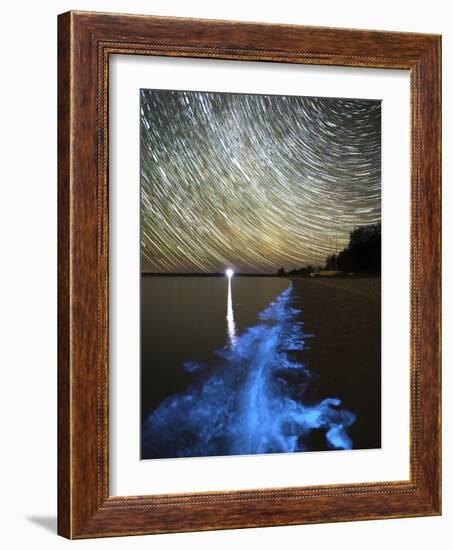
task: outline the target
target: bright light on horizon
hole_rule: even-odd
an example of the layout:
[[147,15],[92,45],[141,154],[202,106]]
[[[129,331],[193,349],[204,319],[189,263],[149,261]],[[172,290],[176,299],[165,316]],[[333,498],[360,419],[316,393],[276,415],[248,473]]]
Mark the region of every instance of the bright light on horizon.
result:
[[230,279],[231,279],[234,274],[234,271],[230,268],[226,270],[225,273],[229,280]]

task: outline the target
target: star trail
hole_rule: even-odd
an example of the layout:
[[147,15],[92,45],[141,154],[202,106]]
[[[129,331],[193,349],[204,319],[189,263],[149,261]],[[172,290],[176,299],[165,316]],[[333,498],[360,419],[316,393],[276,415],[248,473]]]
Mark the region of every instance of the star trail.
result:
[[223,272],[227,266],[239,272],[258,273],[275,273],[278,268],[293,269],[308,265],[324,265],[326,256],[344,248],[354,227],[379,222],[381,213],[381,101],[370,100],[151,90],[141,90],[141,246],[142,272]]

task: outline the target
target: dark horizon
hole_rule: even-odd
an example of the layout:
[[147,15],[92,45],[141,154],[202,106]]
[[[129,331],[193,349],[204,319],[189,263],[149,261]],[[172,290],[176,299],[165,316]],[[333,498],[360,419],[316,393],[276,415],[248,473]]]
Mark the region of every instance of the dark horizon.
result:
[[[198,276],[205,277],[223,277],[227,278],[226,272],[157,272],[141,271],[141,275],[150,276],[169,277],[173,276],[178,277]],[[245,272],[234,272],[233,278],[236,277],[274,277],[272,276],[280,277],[276,270],[273,274],[272,272],[267,273]]]

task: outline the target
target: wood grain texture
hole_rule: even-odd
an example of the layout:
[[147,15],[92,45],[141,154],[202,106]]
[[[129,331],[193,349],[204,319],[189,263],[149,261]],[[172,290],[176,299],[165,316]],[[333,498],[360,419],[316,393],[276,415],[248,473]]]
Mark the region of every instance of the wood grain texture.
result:
[[[440,106],[440,37],[431,35],[217,21],[76,12],[59,15],[59,123],[58,134],[59,162],[59,363],[58,378],[59,405],[58,532],[67,538],[77,538],[324,522],[440,514],[440,200]],[[411,481],[176,495],[110,497],[108,477],[108,60],[110,54],[136,54],[384,68],[409,70],[411,74],[411,424]]]
[[71,373],[70,356],[70,287],[69,276],[70,254],[69,243],[70,221],[70,137],[71,133],[70,118],[70,69],[69,56],[70,42],[68,38],[70,31],[70,19],[68,15],[60,17],[58,31],[58,532],[70,537],[71,497],[70,449],[71,425],[70,413],[71,409],[70,400],[71,389],[70,382]]

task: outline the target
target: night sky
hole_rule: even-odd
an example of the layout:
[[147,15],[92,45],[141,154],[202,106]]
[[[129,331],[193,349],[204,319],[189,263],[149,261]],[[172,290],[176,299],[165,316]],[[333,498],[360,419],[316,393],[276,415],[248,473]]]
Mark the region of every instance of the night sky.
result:
[[286,270],[324,263],[326,256],[345,247],[349,239],[349,233],[355,226],[380,222],[381,192],[381,101],[374,100],[339,99],[312,97],[276,96],[170,91],[141,90],[141,244],[142,270],[150,272],[219,272],[230,266],[240,272],[259,273],[275,273],[282,265]]

